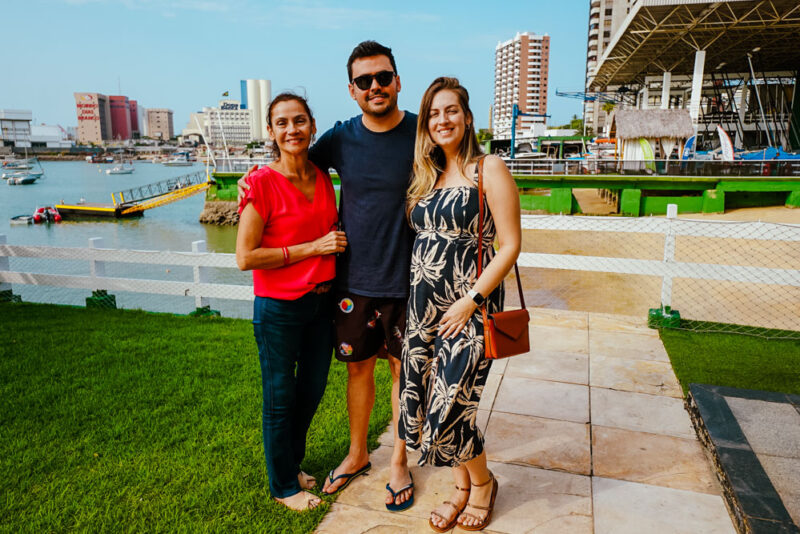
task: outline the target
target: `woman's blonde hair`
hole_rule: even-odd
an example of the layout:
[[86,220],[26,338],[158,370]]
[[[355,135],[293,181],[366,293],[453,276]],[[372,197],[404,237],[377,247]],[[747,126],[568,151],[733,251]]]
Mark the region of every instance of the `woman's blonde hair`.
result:
[[465,132],[460,144],[457,158],[457,162],[466,176],[466,166],[481,154],[474,127],[473,115],[469,107],[469,95],[467,90],[462,86],[457,78],[449,77],[439,77],[432,82],[423,95],[419,111],[414,154],[413,174],[407,193],[407,214],[411,211],[420,199],[432,191],[439,176],[444,170],[446,163],[444,154],[441,148],[431,139],[428,126],[430,112],[435,95],[442,90],[449,90],[454,92],[464,113],[466,122]]

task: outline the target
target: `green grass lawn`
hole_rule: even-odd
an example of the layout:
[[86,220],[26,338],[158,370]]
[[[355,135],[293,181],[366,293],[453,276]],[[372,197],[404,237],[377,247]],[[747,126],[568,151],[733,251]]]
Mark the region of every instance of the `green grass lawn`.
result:
[[722,333],[704,333],[670,329],[661,329],[660,335],[685,395],[690,383],[699,383],[748,389],[800,394],[800,340],[772,340],[746,335]]
[[[43,532],[77,530],[90,532],[119,531],[205,531],[312,532],[334,500],[329,496],[318,510],[297,514],[270,499],[261,438],[261,390],[257,350],[249,321],[230,319],[205,319],[132,311],[104,311],[35,304],[0,304],[0,490],[0,532]],[[327,390],[312,426],[304,469],[321,481],[345,454],[349,440],[345,398],[346,370],[342,363],[332,363]],[[374,448],[392,413],[389,400],[390,378],[386,362],[380,362],[377,377],[377,400],[370,427],[370,448]]]

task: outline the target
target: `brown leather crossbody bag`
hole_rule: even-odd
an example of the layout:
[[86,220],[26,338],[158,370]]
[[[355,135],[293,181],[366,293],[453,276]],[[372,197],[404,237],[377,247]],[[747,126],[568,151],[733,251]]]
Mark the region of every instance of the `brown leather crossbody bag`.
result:
[[[496,359],[526,353],[530,350],[529,332],[528,325],[531,318],[525,305],[519,270],[516,261],[514,265],[521,309],[490,314],[486,310],[486,301],[481,305],[484,327],[485,355],[486,359]],[[477,277],[481,276],[483,259],[482,252],[484,210],[483,173],[484,159],[482,156],[477,165],[479,199],[478,248]]]

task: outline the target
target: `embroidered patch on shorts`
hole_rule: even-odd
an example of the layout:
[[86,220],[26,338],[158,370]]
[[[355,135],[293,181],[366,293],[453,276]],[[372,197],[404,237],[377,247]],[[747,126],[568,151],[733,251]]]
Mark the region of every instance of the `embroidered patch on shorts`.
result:
[[353,310],[354,306],[354,304],[352,300],[348,298],[343,298],[339,303],[339,307],[341,311],[345,313],[349,313]]
[[394,336],[399,339],[402,339],[403,335],[398,326],[394,326],[393,333]]
[[381,318],[381,314],[378,310],[374,310],[374,318],[371,320],[367,322],[367,328],[375,328],[377,319]]
[[348,356],[352,355],[353,351],[353,349],[351,345],[347,343],[341,343],[339,349],[340,354],[344,356]]

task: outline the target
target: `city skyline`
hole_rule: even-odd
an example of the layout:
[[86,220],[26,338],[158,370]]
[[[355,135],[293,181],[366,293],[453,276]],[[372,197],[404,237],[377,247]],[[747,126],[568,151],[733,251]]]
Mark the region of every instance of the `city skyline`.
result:
[[32,110],[34,123],[76,126],[73,92],[92,92],[133,97],[141,107],[174,109],[174,124],[177,134],[187,125],[190,114],[215,103],[225,91],[238,98],[240,79],[271,79],[273,95],[288,89],[307,94],[321,131],[361,111],[347,93],[345,64],[351,49],[361,40],[374,39],[393,48],[402,85],[399,106],[416,113],[422,93],[437,75],[457,75],[471,93],[471,104],[478,127],[487,128],[494,90],[494,55],[496,44],[524,31],[551,35],[551,53],[548,110],[551,124],[565,123],[583,110],[580,102],[555,96],[555,89],[579,91],[585,82],[588,0],[564,0],[556,9],[543,2],[509,1],[500,13],[475,2],[465,4],[408,2],[402,6],[376,9],[354,9],[329,1],[274,1],[264,5],[248,0],[235,0],[222,4],[197,0],[123,0],[38,0],[3,6],[7,20],[36,21],[37,35],[49,35],[47,40],[33,39],[26,24],[9,25],[5,37],[25,51],[25,60],[15,66],[13,81],[0,87],[0,108]]

